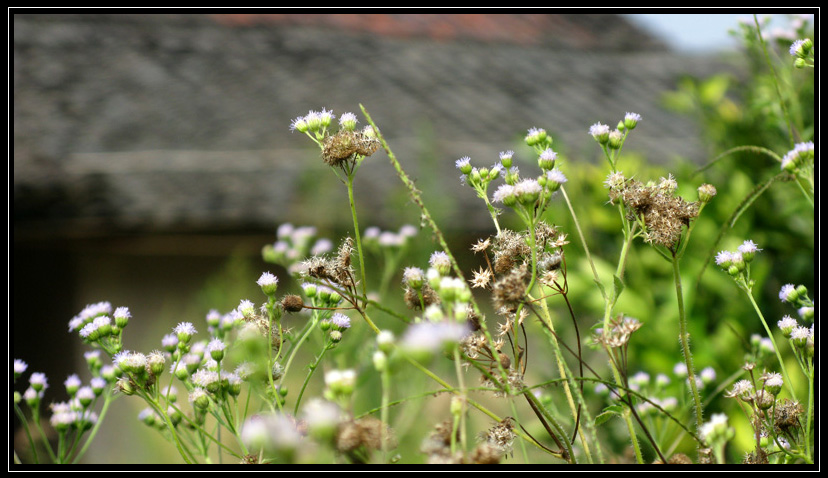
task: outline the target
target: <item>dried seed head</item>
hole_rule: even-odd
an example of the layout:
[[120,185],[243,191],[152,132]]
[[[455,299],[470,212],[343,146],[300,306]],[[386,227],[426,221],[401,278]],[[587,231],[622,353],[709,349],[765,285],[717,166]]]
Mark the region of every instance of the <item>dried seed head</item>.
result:
[[683,198],[673,195],[675,188],[675,181],[670,175],[668,179],[663,178],[659,184],[645,185],[635,180],[630,180],[623,183],[623,187],[611,187],[609,192],[610,202],[621,200],[631,211],[634,216],[642,219],[646,227],[645,236],[645,241],[654,244],[659,244],[669,248],[675,245],[680,238],[682,226],[687,226],[693,218],[697,217],[699,208],[697,202],[687,202]]
[[379,146],[379,140],[368,136],[361,132],[343,130],[334,135],[328,136],[323,139],[322,157],[324,162],[331,166],[338,166],[347,161],[351,160],[355,160],[357,155],[365,156],[369,156],[376,152]]
[[303,300],[300,296],[296,295],[287,295],[283,297],[281,304],[284,310],[288,312],[298,312],[302,310],[304,306]]
[[498,280],[492,287],[494,304],[498,309],[503,308],[510,311],[514,310],[519,303],[524,300],[527,285],[530,275],[527,266],[523,264],[511,270],[508,274]]
[[[440,301],[439,297],[434,290],[429,285],[424,283],[419,291],[410,287],[406,287],[404,297],[404,301],[408,308],[415,310],[422,310],[433,304],[438,304]],[[420,295],[422,295],[422,302],[420,296]]]
[[514,428],[511,417],[507,417],[485,432],[480,438],[491,447],[502,454],[506,454],[512,452],[512,445],[516,436],[513,430]]
[[522,234],[507,229],[503,229],[496,237],[493,245],[494,253],[494,272],[498,274],[504,273],[508,271],[518,264],[523,261],[524,257],[530,255],[531,251],[525,238]]
[[336,447],[339,452],[351,452],[363,446],[368,449],[378,449],[382,448],[384,438],[388,448],[394,448],[396,445],[396,440],[391,429],[383,424],[380,420],[370,416],[366,416],[359,419],[347,422],[341,425],[337,433],[336,440]]
[[777,404],[774,414],[774,425],[777,430],[783,431],[793,427],[799,426],[799,418],[804,411],[803,407],[798,401],[794,401],[786,398],[782,402]]

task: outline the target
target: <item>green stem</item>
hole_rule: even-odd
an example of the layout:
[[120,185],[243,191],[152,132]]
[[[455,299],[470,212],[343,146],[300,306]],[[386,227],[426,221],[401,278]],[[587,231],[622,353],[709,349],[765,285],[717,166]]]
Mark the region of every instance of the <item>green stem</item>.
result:
[[765,329],[765,330],[773,345],[774,351],[776,355],[783,373],[784,380],[793,399],[797,400],[795,392],[783,360],[780,353],[780,350],[775,341],[774,336],[767,324],[762,314],[749,289],[743,288],[748,296]]
[[317,311],[313,311],[311,322],[309,326],[306,329],[303,334],[293,347],[286,363],[284,369],[282,373],[283,380],[287,373],[297,352],[301,345],[307,338],[310,334],[312,330],[316,328],[319,320],[319,316]]
[[58,459],[48,441],[47,436],[44,431],[40,422],[39,408],[35,407],[32,411],[33,413],[33,421],[39,433],[45,447],[53,463],[57,463]]
[[703,409],[695,378],[692,357],[689,345],[689,333],[687,329],[687,321],[683,298],[682,286],[679,267],[679,260],[676,255],[675,251],[671,251],[673,255],[672,260],[674,281],[676,290],[679,316],[680,338],[683,353],[687,370],[689,383],[693,397],[695,410],[697,431],[701,430],[703,422]]
[[390,427],[389,420],[389,407],[391,383],[391,377],[390,368],[386,365],[381,372],[381,379],[382,391],[381,402],[382,408],[380,412],[382,428],[381,443],[383,463],[387,463],[387,431]]
[[39,464],[39,461],[34,441],[31,435],[31,433],[28,425],[28,421],[25,415],[19,407],[17,403],[14,403],[14,409],[19,419],[27,437],[31,451],[32,451],[35,464]]
[[314,362],[310,365],[309,370],[304,380],[301,388],[297,397],[296,403],[294,409],[294,416],[298,416],[298,411],[302,397],[311,377],[314,373],[326,352],[329,348],[327,342],[323,347],[323,348],[320,354],[315,358]]
[[601,285],[601,281],[594,263],[590,254],[588,246],[576,215],[565,189],[562,185],[560,190],[568,207],[576,229],[581,240],[582,245],[589,264],[593,273],[594,282],[598,285],[601,292],[606,300],[606,295],[605,291]]
[[107,412],[113,397],[113,393],[107,393],[105,397],[103,406],[101,412],[95,425],[91,431],[81,449],[75,457],[72,463],[77,463],[85,453],[93,440],[100,427]]
[[362,295],[367,297],[366,287],[366,279],[363,253],[360,232],[355,205],[353,184],[354,178],[354,174],[349,174],[346,182],[347,186],[349,201],[355,232],[355,240],[357,244],[357,251],[359,258],[360,270],[360,274],[362,285]]
[[150,396],[143,392],[139,392],[140,396],[163,418],[179,453],[187,464],[192,464],[195,460],[191,453],[181,442],[176,432],[175,427],[172,423],[168,415],[167,410],[162,409],[158,403]]

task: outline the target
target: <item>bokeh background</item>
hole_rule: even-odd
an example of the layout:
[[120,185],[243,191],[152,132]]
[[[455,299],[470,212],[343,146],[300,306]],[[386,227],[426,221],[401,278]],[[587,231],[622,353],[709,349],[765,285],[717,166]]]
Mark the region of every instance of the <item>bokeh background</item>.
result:
[[[528,169],[532,158],[520,142],[529,127],[549,130],[562,157],[595,251],[611,262],[618,252],[613,210],[601,209],[604,172],[600,151],[586,130],[597,121],[612,125],[632,110],[644,118],[624,149],[643,179],[675,173],[688,197],[701,182],[713,183],[721,193],[700,233],[712,239],[746,193],[776,170],[766,158],[738,154],[724,166],[691,178],[691,172],[731,146],[753,143],[785,154],[788,138],[771,122],[767,86],[755,80],[763,68],[745,48],[736,16],[707,13],[654,19],[639,13],[349,13],[87,13],[17,13],[13,14],[12,205],[10,355],[49,375],[48,399],[63,400],[62,379],[84,369],[81,343],[65,326],[85,305],[103,300],[131,309],[127,348],[149,351],[160,346],[160,338],[181,320],[201,323],[208,310],[230,311],[243,299],[260,300],[255,281],[264,270],[278,274],[286,291],[296,287],[282,268],[262,261],[261,246],[274,241],[277,226],[284,223],[315,226],[321,236],[338,239],[352,230],[345,189],[321,161],[312,142],[288,129],[292,119],[315,109],[360,113],[360,104],[372,115],[465,266],[477,266],[468,245],[494,232],[487,212],[470,188],[461,186],[453,161],[468,154],[477,165],[492,165],[500,151],[513,148]],[[756,203],[719,248],[733,248],[748,237],[764,248],[769,258],[758,270],[769,318],[782,314],[774,293],[786,282],[814,285],[814,228],[794,189],[782,186]],[[689,289],[700,304],[691,332],[712,338],[717,347],[739,347],[762,328],[726,277],[711,268],[696,282],[699,266],[688,271]],[[393,230],[420,219],[382,151],[365,161],[355,186],[361,225]],[[120,399],[87,459],[96,463],[140,463],[176,459],[161,449],[140,445],[155,433],[132,425],[141,407]],[[627,280],[641,290],[667,279],[666,294],[628,292],[629,306],[656,324],[670,306],[669,270],[641,247],[638,272]],[[738,369],[743,354],[699,349],[696,364],[714,366],[724,376]],[[669,339],[663,347],[642,348],[636,362],[653,374],[672,368],[666,351],[677,353]],[[789,46],[790,16],[776,14],[767,37]],[[411,251],[409,263],[422,262],[437,246],[424,231]],[[595,322],[589,304],[595,288],[582,276],[584,311],[583,330]],[[568,215],[559,203],[551,209],[550,221],[568,227]],[[715,25],[717,42],[691,44],[683,38],[713,38],[698,32]],[[813,126],[813,95],[803,91],[805,122]],[[666,317],[649,337],[675,336]],[[703,263],[713,244],[708,243],[693,256]]]

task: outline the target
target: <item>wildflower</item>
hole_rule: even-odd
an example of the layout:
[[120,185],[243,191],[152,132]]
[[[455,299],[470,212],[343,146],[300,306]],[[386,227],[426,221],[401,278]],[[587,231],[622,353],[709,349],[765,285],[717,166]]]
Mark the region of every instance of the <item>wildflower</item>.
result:
[[96,396],[100,396],[103,391],[107,385],[107,380],[102,377],[93,377],[90,381],[90,387],[93,392]]
[[455,161],[456,167],[465,175],[471,174],[472,168],[470,161],[470,157],[465,156]]
[[435,251],[430,257],[429,261],[429,265],[436,270],[439,274],[444,275],[449,274],[451,267],[451,263],[449,258],[446,252],[440,251]]
[[14,359],[13,366],[13,372],[15,380],[21,376],[25,372],[29,365],[25,361],[18,359]]
[[781,162],[781,169],[792,172],[807,162],[814,159],[814,146],[813,142],[802,142],[795,145],[793,149],[786,153]]
[[767,337],[761,337],[759,344],[759,350],[764,353],[773,353],[774,351],[773,341]]
[[358,121],[356,115],[350,112],[346,112],[341,115],[339,121],[340,128],[341,128],[347,131],[353,131],[355,128]]
[[250,318],[255,315],[255,304],[251,301],[246,299],[242,299],[240,303],[236,310],[237,310],[241,313],[244,318]]
[[424,284],[424,273],[422,269],[417,267],[406,267],[403,272],[403,283],[407,286],[413,289],[418,290],[422,288]]
[[710,201],[715,195],[716,197],[717,192],[716,188],[712,185],[704,183],[697,189],[699,201],[702,203],[706,203]]
[[673,373],[678,377],[680,378],[685,377],[688,375],[687,367],[685,363],[684,362],[680,362],[675,365],[673,369]]
[[331,324],[337,329],[342,331],[347,329],[351,327],[350,318],[343,314],[338,312],[334,313],[330,319]]
[[70,374],[64,382],[64,385],[68,394],[72,397],[76,394],[82,383],[80,379],[77,374]]
[[622,171],[617,171],[610,174],[606,178],[603,183],[606,188],[613,190],[621,190],[624,186],[626,179]]
[[750,240],[746,240],[737,248],[746,262],[750,262],[758,251],[761,251],[754,242]]
[[501,165],[505,168],[508,169],[512,167],[512,163],[514,152],[510,150],[508,151],[500,152],[499,157]]
[[504,184],[499,186],[497,190],[493,194],[492,201],[496,203],[501,203],[505,205],[510,207],[515,205],[517,200],[514,186],[509,184]]
[[761,378],[764,382],[764,388],[770,393],[774,396],[778,394],[782,387],[783,383],[783,378],[781,374],[774,372],[765,373]]
[[731,390],[724,395],[731,398],[739,398],[745,401],[750,401],[753,397],[753,386],[751,382],[743,379],[736,382]]
[[547,132],[543,129],[534,127],[529,129],[525,138],[525,142],[530,146],[532,146],[543,143],[547,138]]
[[260,287],[265,295],[271,296],[276,292],[278,285],[278,278],[270,272],[264,272],[257,281],[257,283]]
[[810,53],[810,51],[813,46],[813,41],[807,38],[805,39],[799,39],[793,42],[789,48],[789,52],[792,56],[803,59],[806,59]]
[[701,379],[703,384],[708,384],[713,382],[716,378],[716,374],[715,370],[711,367],[706,367],[700,371],[699,375]]
[[87,385],[79,388],[75,395],[80,404],[85,408],[89,406],[98,394],[95,392],[91,386]]
[[60,432],[64,432],[70,428],[76,421],[78,417],[76,412],[70,410],[67,408],[58,407],[58,411],[53,413],[50,418],[50,425],[56,430]]
[[330,252],[333,248],[333,244],[331,240],[326,238],[318,238],[310,250],[310,255],[321,255]]
[[192,383],[201,387],[212,393],[216,393],[219,389],[219,376],[218,372],[202,368],[196,371],[192,376]]
[[609,126],[603,124],[599,122],[592,125],[589,130],[589,134],[598,142],[603,145],[609,141],[610,130]]
[[112,313],[112,307],[110,303],[106,301],[102,301],[97,303],[88,305],[81,311],[80,316],[86,319],[92,319],[97,316]]
[[173,329],[179,341],[179,347],[180,347],[189,343],[193,335],[195,335],[197,332],[193,324],[189,322],[181,322]]
[[432,353],[441,350],[448,345],[459,343],[470,331],[467,324],[444,320],[437,322],[422,322],[411,325],[406,331],[402,338],[400,346],[404,349],[413,352],[419,352]]
[[716,256],[716,265],[721,267],[723,269],[727,270],[733,263],[733,253],[729,251],[720,251]]
[[641,117],[639,114],[631,112],[627,112],[624,117],[623,124],[626,129],[630,130],[634,129],[639,121],[641,121]]
[[35,372],[30,375],[29,382],[32,389],[37,392],[41,392],[48,388],[48,382],[47,378],[45,374],[40,372]]
[[327,387],[327,391],[335,397],[345,397],[350,396],[353,392],[356,381],[356,372],[352,369],[348,369],[342,370],[334,369],[327,372],[324,377],[324,381]]
[[325,441],[333,439],[336,431],[343,419],[343,413],[340,407],[334,403],[320,398],[315,398],[308,401],[303,408],[302,417],[305,424],[307,425],[308,433],[315,438]]
[[630,386],[633,390],[637,390],[648,385],[650,380],[650,376],[646,372],[640,371],[629,377],[628,381]]
[[188,395],[188,399],[191,404],[195,407],[201,410],[205,410],[208,408],[210,401],[209,397],[205,389],[199,386],[195,386],[192,390]]
[[35,390],[32,386],[29,386],[23,394],[22,397],[30,408],[34,408],[38,407],[40,401],[44,394],[43,390],[39,391]]
[[146,371],[147,361],[147,357],[143,354],[139,352],[132,352],[124,351],[126,352],[115,356],[118,358],[116,363],[119,369],[127,373],[139,375]]
[[782,302],[786,302],[793,303],[798,299],[798,293],[794,285],[789,283],[782,286],[779,293],[779,297]]
[[607,145],[612,149],[619,149],[623,143],[624,137],[622,132],[616,129],[610,132],[608,136],[608,140]]
[[525,205],[529,205],[533,204],[537,201],[542,189],[537,180],[533,179],[524,179],[515,184],[514,189],[514,194],[516,197],[517,201]]
[[727,423],[728,419],[725,414],[717,413],[712,415],[710,420],[702,425],[699,431],[699,433],[702,439],[709,444],[716,442],[729,440],[735,433],[733,429],[728,427]]
[[804,306],[797,309],[797,312],[800,317],[805,320],[813,320],[815,315],[815,311],[813,306]]
[[302,133],[306,133],[309,128],[307,121],[304,116],[299,116],[292,121],[290,127],[290,132],[297,131]]
[[548,171],[546,175],[547,183],[552,191],[558,190],[559,186],[567,182],[567,179],[563,172],[556,168]]
[[790,338],[793,344],[798,348],[804,348],[807,344],[807,342],[811,334],[810,329],[806,327],[801,326],[797,326],[793,328],[790,334]]
[[224,353],[226,346],[224,342],[217,338],[213,338],[208,344],[206,348],[206,352],[208,352],[213,360],[220,361],[224,357]]
[[550,170],[554,167],[557,155],[558,154],[549,147],[540,153],[538,161],[538,165],[542,170],[546,171]]

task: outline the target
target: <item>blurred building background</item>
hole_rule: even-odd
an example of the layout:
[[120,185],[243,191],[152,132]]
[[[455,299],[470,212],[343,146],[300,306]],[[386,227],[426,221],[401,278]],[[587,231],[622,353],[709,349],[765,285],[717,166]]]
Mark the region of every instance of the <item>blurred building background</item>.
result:
[[[316,226],[334,236],[351,228],[344,189],[318,158],[318,150],[305,136],[288,130],[292,119],[313,109],[360,113],[361,103],[374,119],[448,233],[488,231],[490,218],[467,188],[460,188],[454,161],[468,154],[476,165],[494,165],[499,151],[518,148],[528,127],[546,128],[569,161],[596,161],[600,152],[586,131],[598,121],[612,125],[629,110],[641,114],[645,123],[625,147],[659,163],[681,158],[699,162],[709,157],[692,120],[661,108],[660,93],[673,89],[681,75],[706,76],[735,68],[734,63],[712,56],[676,54],[662,41],[617,15],[607,14],[218,14],[88,14],[14,14],[13,21],[12,199],[13,203],[12,354],[49,375],[54,393],[61,395],[63,378],[79,369],[79,340],[66,332],[66,323],[87,304],[105,300],[132,310],[131,347],[150,349],[179,321],[199,322],[209,308],[234,307],[241,298],[256,298],[255,280],[263,270],[273,270],[258,256],[281,222]],[[395,229],[419,220],[383,151],[368,159],[356,179],[361,224]],[[218,278],[230,280],[238,290],[211,287]]]

